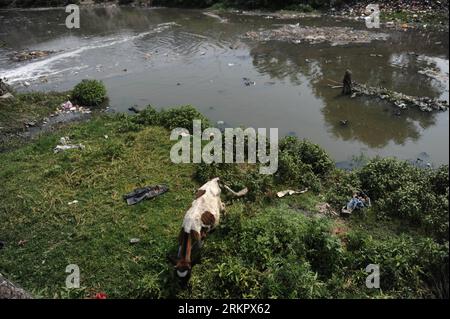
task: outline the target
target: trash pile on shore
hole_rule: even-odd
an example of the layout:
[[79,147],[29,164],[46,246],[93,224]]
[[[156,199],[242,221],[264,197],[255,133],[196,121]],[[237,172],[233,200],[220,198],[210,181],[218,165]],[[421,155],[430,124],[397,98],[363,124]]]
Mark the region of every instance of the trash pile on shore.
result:
[[55,51],[39,50],[35,50],[31,51],[24,51],[14,52],[11,56],[10,58],[12,61],[19,62],[30,60],[34,59],[48,56],[50,54],[55,53]]
[[[396,13],[402,11],[406,11],[413,12],[417,14],[435,13],[438,11],[448,11],[448,0],[434,0],[422,1],[418,0],[400,1],[382,0],[376,2],[379,6],[381,11],[385,13]],[[340,12],[341,14],[352,15],[358,14],[359,15],[363,15],[366,9],[367,5],[375,3],[370,0],[361,0],[349,6],[345,6]]]
[[428,97],[423,97],[411,96],[401,93],[397,92],[381,87],[372,87],[362,84],[353,81],[352,86],[353,93],[352,97],[359,95],[375,96],[394,104],[396,106],[401,109],[404,109],[412,107],[417,107],[420,111],[424,112],[441,111],[446,111],[449,107],[448,101],[436,99]]
[[68,101],[61,104],[54,113],[50,114],[50,118],[58,115],[63,114],[76,113],[74,112],[85,114],[89,114],[92,112],[89,108],[72,104],[70,101]]
[[245,37],[253,40],[262,41],[269,41],[273,40],[290,42],[295,44],[304,43],[316,44],[318,43],[329,42],[333,45],[343,45],[351,43],[369,43],[376,40],[384,41],[389,37],[388,34],[373,32],[365,30],[357,30],[347,27],[312,27],[288,24],[290,25],[285,25],[278,29],[272,30],[266,30],[258,32],[252,31],[246,33]]
[[322,17],[322,13],[317,11],[313,12],[283,11],[272,12],[260,11],[255,10],[253,11],[236,11],[235,13],[239,15],[248,16],[261,16],[267,19],[271,19],[288,20],[302,18],[317,18]]
[[[426,29],[428,25],[446,26],[448,29],[448,17],[449,13],[448,6],[449,0],[433,0],[421,1],[417,0],[407,1],[399,1],[381,0],[375,3],[379,5],[380,11],[386,27],[403,29],[416,28],[421,26]],[[365,18],[367,13],[366,10],[367,5],[374,3],[370,0],[363,0],[349,5],[344,5],[339,8],[331,8],[329,12],[330,16],[350,19],[361,20]]]

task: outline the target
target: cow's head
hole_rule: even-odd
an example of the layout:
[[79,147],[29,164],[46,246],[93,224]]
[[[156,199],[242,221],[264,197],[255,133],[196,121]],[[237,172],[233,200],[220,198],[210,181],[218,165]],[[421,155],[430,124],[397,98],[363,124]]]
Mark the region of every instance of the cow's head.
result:
[[179,239],[179,248],[178,253],[176,258],[169,256],[168,257],[174,268],[176,276],[181,279],[187,280],[190,278],[191,274],[192,267],[194,263],[191,256],[192,250],[196,248],[197,244],[199,243],[200,235],[193,231],[189,233],[185,232],[183,227],[180,232]]
[[176,263],[175,267],[175,271],[177,276],[181,279],[187,279],[190,277],[192,268],[192,263],[184,260],[180,260]]

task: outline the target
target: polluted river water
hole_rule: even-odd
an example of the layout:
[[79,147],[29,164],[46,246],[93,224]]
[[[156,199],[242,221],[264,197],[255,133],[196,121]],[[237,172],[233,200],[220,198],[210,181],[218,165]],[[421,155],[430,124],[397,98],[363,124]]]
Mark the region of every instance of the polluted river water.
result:
[[[250,126],[256,128],[278,128],[280,136],[293,135],[310,140],[320,145],[338,162],[344,162],[362,154],[368,157],[379,155],[413,160],[420,158],[435,165],[449,163],[449,111],[426,113],[415,109],[401,110],[377,98],[341,96],[340,90],[331,87],[341,81],[346,69],[351,69],[354,80],[372,86],[380,86],[410,95],[437,98],[449,101],[449,56],[448,31],[416,29],[400,30],[382,27],[375,32],[388,35],[366,43],[334,43],[319,41],[282,41],[276,38],[264,39],[246,36],[290,25],[312,28],[367,31],[364,22],[330,17],[310,17],[281,19],[260,15],[249,15],[238,13],[225,13],[217,17],[198,10],[105,7],[107,8],[81,9],[80,29],[67,29],[65,25],[66,14],[63,9],[15,10],[0,10],[0,75],[19,91],[70,89],[82,79],[98,79],[104,82],[108,91],[110,111],[127,112],[130,105],[142,108],[149,104],[158,108],[192,104],[214,122],[220,122],[229,127]],[[14,53],[25,49],[54,51],[49,55],[24,61],[12,61]]]

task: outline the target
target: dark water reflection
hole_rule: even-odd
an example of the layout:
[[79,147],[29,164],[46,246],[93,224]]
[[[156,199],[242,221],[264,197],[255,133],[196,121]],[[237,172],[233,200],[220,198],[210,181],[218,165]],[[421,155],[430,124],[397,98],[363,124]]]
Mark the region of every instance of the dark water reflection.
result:
[[[362,23],[324,18],[287,20],[266,19],[262,17],[227,14],[228,23],[223,23],[196,10],[112,8],[82,11],[80,30],[67,30],[64,25],[65,15],[64,10],[12,11],[0,11],[0,41],[5,44],[0,50],[0,76],[7,76],[19,89],[26,80],[31,83],[30,89],[68,89],[83,78],[98,78],[104,81],[108,88],[112,109],[125,112],[129,106],[150,104],[160,107],[192,103],[213,120],[220,120],[234,126],[278,127],[281,135],[292,134],[309,139],[323,146],[339,161],[364,152],[368,155],[397,156],[403,158],[413,158],[426,151],[435,163],[448,163],[448,113],[424,114],[414,110],[404,111],[398,116],[395,108],[375,99],[341,97],[338,90],[330,88],[334,81],[340,81],[345,70],[351,69],[355,80],[375,86],[379,85],[413,95],[423,95],[448,99],[448,32],[429,32],[380,30],[390,34],[390,40],[363,45],[332,46],[325,44],[312,45],[248,41],[241,36],[246,32],[266,28],[275,28],[282,23],[299,23],[314,26],[348,26],[364,28]],[[11,64],[7,55],[22,48],[54,50],[61,51],[43,60]],[[241,79],[247,77],[257,85],[245,86]],[[348,120],[348,126],[341,125],[342,120]]]

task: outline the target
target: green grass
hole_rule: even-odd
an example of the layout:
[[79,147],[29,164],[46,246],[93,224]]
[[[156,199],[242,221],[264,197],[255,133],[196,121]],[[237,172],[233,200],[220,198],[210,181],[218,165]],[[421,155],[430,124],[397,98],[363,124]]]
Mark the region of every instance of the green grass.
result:
[[[65,267],[72,262],[80,267],[82,285],[87,288],[86,292],[104,291],[113,297],[134,297],[137,280],[152,271],[157,273],[167,267],[166,254],[175,246],[183,215],[192,198],[197,186],[191,178],[193,171],[192,165],[173,165],[169,158],[170,143],[167,130],[159,127],[147,128],[137,133],[116,134],[119,122],[98,118],[88,123],[69,127],[60,132],[43,137],[36,142],[14,152],[0,154],[0,160],[3,168],[0,174],[2,182],[0,212],[1,220],[0,233],[7,246],[1,251],[0,260],[1,271],[35,293],[47,297],[58,296],[65,284]],[[170,192],[153,200],[129,208],[120,196],[139,186],[163,183],[170,185]],[[54,155],[52,149],[62,135],[70,136],[72,141],[86,144],[86,150],[73,150]],[[129,238],[139,237],[142,241],[135,245],[129,245]],[[71,200],[79,200],[79,204],[67,205]],[[21,240],[28,240],[22,247],[17,244]]]
[[16,148],[24,143],[26,139],[20,134],[26,131],[25,123],[34,122],[37,124],[42,122],[43,118],[48,117],[51,113],[55,112],[58,106],[69,98],[69,92],[53,92],[43,93],[39,92],[29,93],[20,93],[12,92],[14,99],[0,99],[0,151]]
[[39,120],[55,111],[59,105],[65,101],[67,101],[69,92],[55,92],[43,93],[39,92],[31,93],[14,93],[13,91],[14,99],[0,99],[0,133],[2,134],[24,129],[24,123],[30,121],[35,121]]

